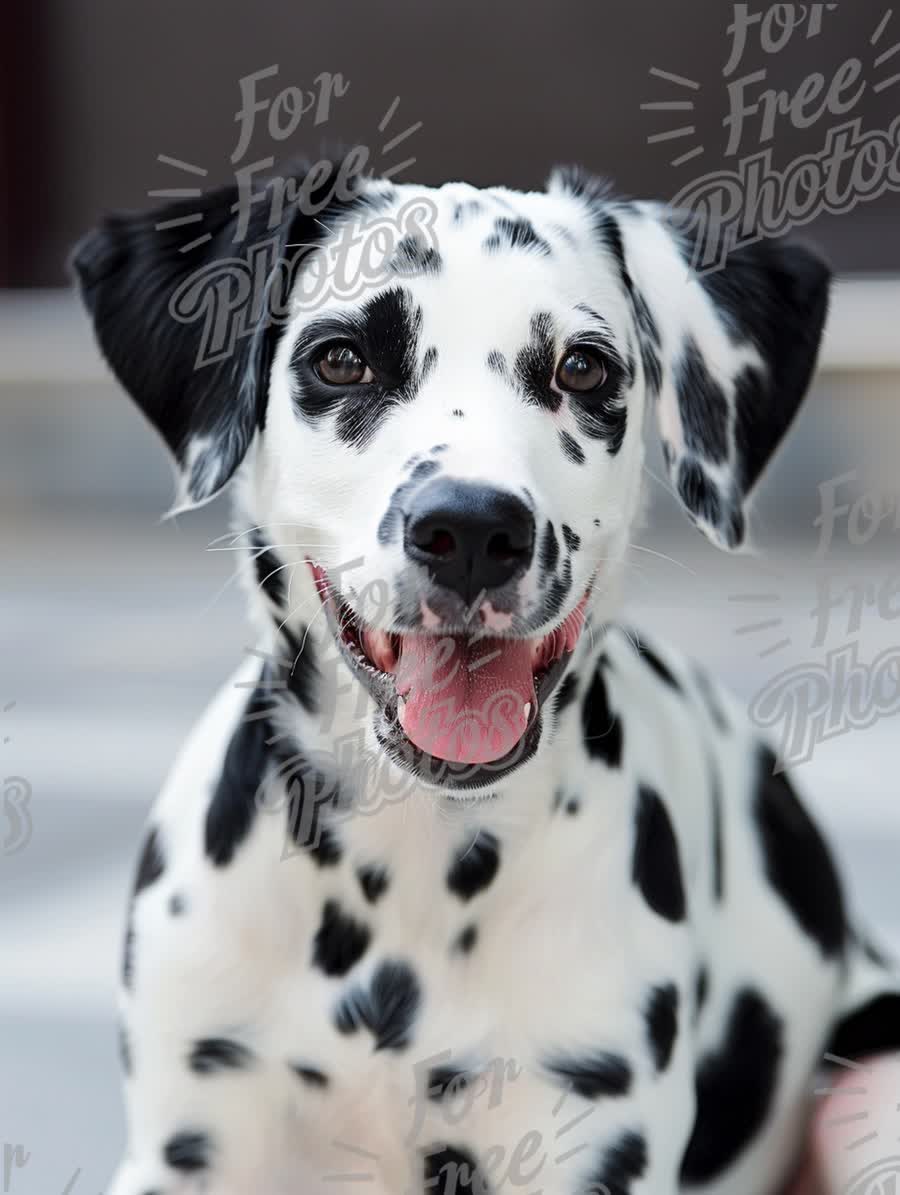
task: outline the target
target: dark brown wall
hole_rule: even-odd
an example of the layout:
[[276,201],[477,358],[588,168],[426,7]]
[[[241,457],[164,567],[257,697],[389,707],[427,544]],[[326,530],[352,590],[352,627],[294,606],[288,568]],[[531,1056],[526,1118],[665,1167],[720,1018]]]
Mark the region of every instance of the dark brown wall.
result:
[[[579,161],[612,177],[625,193],[671,197],[690,180],[724,163],[726,93],[722,70],[731,43],[725,32],[735,6],[714,0],[605,0],[412,2],[224,0],[47,0],[40,46],[39,108],[45,109],[39,165],[16,169],[22,145],[4,164],[5,207],[23,221],[21,259],[0,283],[59,284],[66,247],[106,207],[145,205],[148,190],[193,182],[155,159],[162,153],[205,167],[210,181],[229,179],[241,77],[273,63],[280,66],[279,84],[309,87],[319,71],[340,71],[350,85],[326,126],[315,130],[305,117],[289,144],[275,147],[262,135],[254,141],[250,158],[285,149],[317,153],[323,140],[367,143],[377,152],[383,141],[376,124],[395,95],[401,102],[389,133],[421,120],[424,126],[389,158],[417,157],[407,176],[430,183],[453,178],[536,187],[557,161]],[[875,51],[869,40],[888,8],[880,0],[841,0],[836,12],[823,12],[821,35],[808,41],[800,31],[777,56],[749,51],[737,74],[765,66],[771,87],[796,86],[813,69],[831,78],[845,57],[860,56],[867,90],[855,111],[865,128],[886,128],[900,110],[900,83],[876,95],[874,85],[900,71],[900,54],[876,69],[875,56],[900,40],[900,10],[892,17]],[[888,193],[844,215],[822,217],[808,230],[842,269],[900,268],[900,195]],[[774,140],[780,162],[820,149],[827,130],[842,119],[826,115],[804,132],[781,120]],[[695,113],[642,112],[643,101],[695,99]],[[647,144],[649,134],[693,122],[697,135],[675,142]],[[698,81],[696,92],[650,76],[651,66]],[[35,108],[19,102],[4,122],[8,130],[32,119]],[[705,155],[674,169],[668,161],[701,142]],[[759,147],[758,124],[748,131],[746,151]],[[10,191],[23,191],[35,201],[10,203]]]

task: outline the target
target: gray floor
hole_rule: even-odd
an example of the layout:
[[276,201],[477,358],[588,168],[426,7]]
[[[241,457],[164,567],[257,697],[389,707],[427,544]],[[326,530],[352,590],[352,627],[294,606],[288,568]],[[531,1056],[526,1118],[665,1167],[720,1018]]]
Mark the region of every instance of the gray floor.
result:
[[[0,834],[14,839],[0,856],[0,935],[4,944],[0,1007],[0,1146],[21,1145],[29,1161],[10,1180],[13,1195],[63,1195],[91,1195],[102,1190],[124,1137],[115,1060],[113,995],[124,900],[141,820],[186,729],[249,644],[238,586],[226,583],[234,558],[205,550],[224,527],[225,512],[216,509],[160,526],[153,515],[165,506],[167,473],[160,456],[152,456],[150,498],[128,491],[123,457],[147,462],[156,449],[130,414],[120,424],[90,421],[106,443],[47,430],[39,452],[62,464],[45,472],[58,486],[15,487],[0,516],[4,578],[0,592],[0,711],[0,745],[1,777],[20,776],[31,786],[31,834],[19,850],[9,819]],[[810,619],[818,570],[808,546],[759,560],[723,556],[665,517],[639,536],[630,582],[633,618],[698,655],[748,700],[784,668],[821,655],[812,649]],[[896,716],[822,744],[796,774],[853,872],[856,902],[885,938],[900,946],[897,870],[900,825]],[[827,567],[836,576],[880,581],[897,573],[896,536],[876,551],[831,553]],[[737,596],[765,592],[776,595],[779,629],[792,643],[777,654],[763,655],[773,635],[740,630],[760,619]],[[900,623],[871,615],[859,634],[861,656],[868,659],[900,640]],[[107,473],[83,476],[81,488],[62,484],[79,453],[87,460],[111,460]],[[836,621],[829,646],[849,638]]]

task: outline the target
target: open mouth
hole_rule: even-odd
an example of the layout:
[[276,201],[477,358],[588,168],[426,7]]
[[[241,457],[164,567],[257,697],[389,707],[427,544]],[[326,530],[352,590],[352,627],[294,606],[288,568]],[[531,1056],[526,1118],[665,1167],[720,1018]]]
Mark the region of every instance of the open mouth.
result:
[[540,740],[540,709],[562,674],[583,629],[589,590],[570,614],[548,634],[534,638],[497,637],[489,634],[424,631],[392,633],[366,627],[333,589],[325,569],[309,561],[316,586],[343,655],[377,701],[386,719],[380,739],[394,758],[427,779],[453,777],[458,788],[485,783],[485,775],[496,777],[530,758]]

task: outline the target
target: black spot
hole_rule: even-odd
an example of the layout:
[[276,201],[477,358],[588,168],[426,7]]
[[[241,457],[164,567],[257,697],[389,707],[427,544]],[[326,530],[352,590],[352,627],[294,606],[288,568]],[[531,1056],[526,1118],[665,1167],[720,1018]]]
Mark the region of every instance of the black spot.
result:
[[396,274],[406,277],[414,277],[424,275],[437,276],[444,266],[440,255],[432,246],[427,245],[420,239],[408,234],[400,239],[390,262],[390,269]]
[[540,549],[540,567],[544,576],[554,572],[559,559],[559,545],[552,522],[548,520],[542,537]]
[[294,844],[307,852],[319,868],[336,866],[344,855],[336,830],[327,824],[327,811],[340,802],[340,793],[335,781],[322,774],[299,752],[289,757],[280,764],[279,772],[288,790],[288,829]]
[[123,986],[129,990],[133,987],[134,975],[134,953],[135,933],[133,923],[133,906],[129,911],[123,947],[122,966],[121,972]]
[[343,912],[336,900],[330,899],[324,903],[321,924],[314,938],[312,962],[328,976],[344,976],[363,956],[371,940],[371,933],[368,927]]
[[320,676],[315,660],[312,641],[305,626],[299,625],[296,636],[287,626],[280,626],[280,633],[286,642],[290,663],[284,666],[276,680],[283,679],[289,692],[307,713],[318,713],[318,699]]
[[724,844],[723,821],[723,802],[719,769],[715,761],[711,758],[709,764],[711,775],[711,785],[710,789],[712,824],[712,888],[714,899],[720,902],[724,899]]
[[135,941],[134,918],[134,903],[137,896],[161,877],[165,866],[158,828],[151,827],[144,840],[135,875],[128,912],[122,959],[122,982],[125,989],[132,989],[134,978],[134,947]]
[[504,354],[498,350],[491,350],[487,355],[486,360],[487,368],[492,372],[502,377],[508,377],[508,367]]
[[648,1162],[646,1143],[643,1136],[636,1132],[625,1132],[612,1144],[606,1148],[599,1164],[583,1189],[583,1195],[630,1195],[632,1183],[643,1176]]
[[565,809],[566,814],[570,816],[576,816],[580,809],[580,803],[577,797],[572,797],[566,802]]
[[798,924],[817,944],[826,958],[839,954],[843,949],[846,937],[846,921],[840,881],[828,848],[812,820],[797,797],[784,773],[774,774],[777,763],[774,753],[766,746],[759,746],[757,755],[756,790],[753,808],[768,880],[784,902]]
[[490,1189],[486,1179],[479,1169],[473,1155],[461,1148],[443,1144],[435,1144],[423,1151],[424,1191],[431,1195],[490,1195]]
[[728,457],[728,443],[727,439],[729,408],[723,391],[710,375],[701,352],[692,337],[686,336],[682,355],[675,369],[674,380],[686,446],[689,450],[717,465],[725,463]]
[[342,857],[342,850],[336,834],[333,829],[321,823],[312,836],[312,841],[306,844],[309,853],[318,866],[323,867],[336,865]]
[[453,222],[459,224],[465,222],[469,217],[479,213],[483,210],[483,206],[480,201],[473,199],[468,199],[454,204],[453,217]]
[[621,768],[623,749],[623,728],[619,716],[612,711],[609,704],[607,689],[601,670],[597,667],[590,687],[582,706],[582,724],[585,748],[591,758],[603,761],[610,768]]
[[867,959],[874,964],[885,969],[893,969],[894,964],[883,949],[872,941],[869,937],[857,932],[854,936],[857,945]]
[[[407,500],[413,492],[421,483],[440,470],[440,463],[433,459],[417,462],[409,477],[396,487],[389,501],[388,506],[379,524],[377,535],[378,541],[383,545],[388,545],[402,528],[404,520],[404,508]],[[407,466],[418,460],[414,456]]]
[[163,1146],[163,1157],[166,1164],[173,1169],[187,1173],[196,1172],[207,1168],[210,1164],[211,1142],[208,1134],[202,1131],[184,1130],[172,1136]]
[[585,315],[592,321],[601,325],[605,328],[608,328],[608,323],[600,314],[596,309],[585,303],[580,302],[575,305],[577,311]]
[[285,588],[283,580],[284,566],[273,549],[264,542],[255,532],[250,541],[251,551],[258,584],[268,598],[277,606],[282,606],[285,598]]
[[470,924],[463,929],[458,936],[454,945],[455,950],[463,954],[468,954],[472,951],[477,941],[478,932],[476,925]]
[[612,258],[618,274],[626,292],[631,293],[632,283],[626,262],[620,226],[612,211],[606,205],[595,208],[592,214],[594,230],[606,251]]
[[577,239],[573,231],[568,226],[555,222],[551,226],[553,232],[566,242],[567,245],[573,248],[577,248]]
[[389,874],[386,867],[379,865],[372,864],[360,867],[357,871],[357,877],[365,897],[370,904],[375,904],[386,891],[389,885]]
[[492,233],[484,240],[482,248],[489,253],[494,253],[504,248],[533,250],[547,256],[552,252],[549,243],[537,233],[530,221],[523,218],[514,218],[500,217],[495,220]]
[[678,493],[686,508],[695,515],[704,519],[713,527],[718,527],[721,516],[721,504],[720,495],[715,483],[710,480],[699,462],[686,458],[680,463],[677,485]]
[[732,492],[731,499],[731,504],[726,514],[724,526],[720,530],[728,547],[732,549],[740,545],[744,541],[746,523],[744,514],[737,502],[736,496]]
[[[407,289],[396,285],[373,296],[356,312],[339,322],[325,318],[311,321],[303,330],[293,350],[291,363],[294,380],[294,405],[301,419],[314,423],[326,417],[335,416],[334,432],[338,439],[358,451],[363,451],[392,410],[415,397],[420,377],[417,365],[422,313]],[[319,378],[313,364],[314,349],[329,337],[351,338],[359,344],[378,381],[347,386],[331,386]]]
[[713,723],[718,730],[724,733],[729,730],[729,724],[718,698],[715,688],[708,674],[700,668],[694,668],[694,677],[698,692]]
[[638,344],[648,393],[654,398],[658,397],[662,387],[661,342],[657,325],[639,288],[633,287],[631,293],[632,306],[638,331]]
[[570,462],[581,465],[585,463],[586,458],[583,450],[577,440],[568,432],[561,429],[558,433],[558,439],[563,453]]
[[566,164],[555,168],[551,177],[551,186],[564,190],[575,197],[590,201],[600,201],[609,199],[612,194],[612,185],[610,181],[587,171],[584,167],[574,164]]
[[290,1070],[308,1086],[314,1088],[323,1089],[328,1086],[329,1081],[327,1075],[319,1069],[307,1065],[291,1062],[287,1065],[289,1065]]
[[694,1018],[696,1022],[706,1004],[709,992],[709,973],[705,964],[698,967],[695,980],[694,1003]]
[[569,403],[579,429],[585,435],[592,439],[604,441],[609,454],[615,457],[621,449],[627,429],[627,409],[624,391],[627,378],[613,345],[605,343],[600,347],[606,363],[607,377],[599,388],[587,394],[569,394]]
[[681,692],[681,685],[668,667],[657,654],[635,634],[633,638],[629,636],[639,655],[652,671],[672,689]]
[[514,373],[525,398],[531,403],[554,414],[558,411],[562,403],[562,395],[551,386],[555,371],[556,355],[553,334],[553,320],[549,313],[544,312],[533,315],[530,326],[531,341],[519,351],[515,359]]
[[673,983],[652,987],[645,1008],[649,1047],[657,1072],[663,1072],[669,1064],[677,1035],[679,999],[678,990]]
[[118,1027],[117,1035],[120,1065],[125,1076],[130,1077],[133,1072],[133,1058],[130,1039],[128,1032],[124,1024],[120,1023]]
[[767,1118],[776,1088],[782,1050],[782,1022],[758,992],[746,987],[735,996],[721,1044],[701,1059],[696,1076],[697,1105],[694,1126],[681,1164],[680,1181],[688,1186],[708,1183],[725,1172],[751,1142]]
[[555,1055],[544,1059],[544,1066],[553,1076],[583,1098],[593,1099],[626,1095],[630,1089],[632,1080],[632,1070],[627,1060],[618,1054],[601,1051],[595,1051],[579,1055]]
[[183,894],[179,893],[174,893],[170,896],[169,903],[169,911],[172,916],[180,916],[185,912],[186,906],[186,900]]
[[500,862],[500,845],[498,839],[488,831],[480,830],[474,840],[470,839],[457,851],[447,875],[447,887],[463,901],[468,901],[488,887],[496,876]]
[[552,580],[547,594],[546,605],[551,615],[558,615],[561,611],[572,584],[572,572],[571,559],[567,557],[563,564],[560,575]]
[[635,321],[646,386],[652,396],[657,397],[661,389],[662,371],[660,360],[661,341],[657,325],[642,293],[634,283],[627,265],[619,224],[610,211],[602,209],[595,214],[594,225],[599,238],[615,261],[622,285],[631,305]]
[[419,483],[431,477],[440,470],[440,463],[429,459],[417,463],[410,475],[409,482]]
[[677,840],[668,812],[658,794],[650,787],[641,785],[638,791],[632,876],[651,909],[662,917],[674,922],[682,921],[685,916],[685,899]]
[[448,1095],[452,1097],[467,1088],[472,1078],[472,1071],[448,1065],[444,1065],[429,1069],[426,1092],[428,1099],[436,1102],[441,1100]]
[[138,864],[133,887],[133,893],[135,897],[146,888],[156,882],[163,873],[165,865],[160,842],[159,830],[153,826],[148,832],[144,842]]
[[563,523],[561,528],[565,544],[568,550],[573,553],[579,550],[581,543],[581,537],[567,524]]
[[575,699],[577,695],[578,678],[577,673],[570,672],[565,675],[559,685],[554,698],[554,709],[555,715],[558,719],[564,711]]
[[242,1070],[250,1068],[254,1062],[254,1056],[251,1050],[240,1042],[226,1038],[206,1038],[195,1041],[189,1056],[189,1067],[196,1074],[208,1075],[224,1070]]
[[391,503],[380,520],[377,532],[377,537],[380,544],[385,545],[390,543],[402,526],[402,512],[399,507]]
[[265,777],[269,756],[266,740],[273,732],[267,719],[261,715],[272,706],[265,689],[254,690],[243,715],[231,737],[205,818],[205,852],[214,865],[220,867],[228,865],[249,833],[256,815],[256,794]]
[[464,411],[458,408],[454,408],[451,412],[451,415],[456,418],[464,418]]
[[400,1051],[409,1045],[412,1027],[421,1002],[420,985],[412,969],[404,962],[387,960],[380,963],[373,975],[368,988],[355,987],[342,999],[335,1013],[335,1024],[340,1033],[351,1034],[364,1027],[374,1036],[376,1050],[386,1049]]
[[878,995],[840,1020],[834,1029],[828,1043],[827,1050],[836,1059],[860,1060],[876,1055],[900,1050],[900,993],[892,992]]

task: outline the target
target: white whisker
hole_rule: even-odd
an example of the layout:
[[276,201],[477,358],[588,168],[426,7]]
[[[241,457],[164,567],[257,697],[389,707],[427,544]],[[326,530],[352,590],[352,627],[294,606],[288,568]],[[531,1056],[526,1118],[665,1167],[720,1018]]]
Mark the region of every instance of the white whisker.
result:
[[682,562],[666,554],[629,541],[628,547],[637,551],[641,551],[664,560],[673,564],[687,572],[693,576],[697,576],[697,572]]

